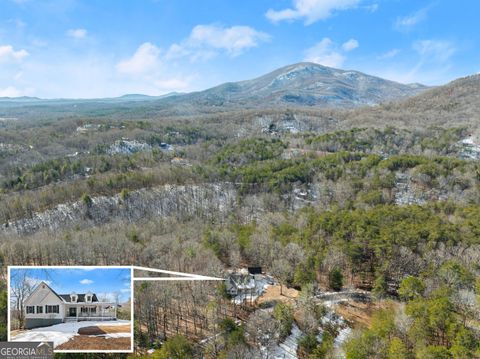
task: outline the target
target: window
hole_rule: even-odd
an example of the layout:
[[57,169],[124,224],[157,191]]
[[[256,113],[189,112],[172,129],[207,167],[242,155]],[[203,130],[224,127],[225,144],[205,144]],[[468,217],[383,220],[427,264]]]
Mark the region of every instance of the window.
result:
[[89,302],[91,301],[91,296],[86,296],[86,301]]
[[37,314],[42,314],[43,312],[43,307],[41,306],[37,306],[36,309]]
[[29,314],[34,314],[35,312],[35,307],[33,306],[27,306],[26,309],[26,313]]
[[93,314],[96,313],[96,307],[81,307],[81,313],[89,314]]
[[46,308],[45,312],[48,313],[59,313],[59,305],[47,305],[45,306]]

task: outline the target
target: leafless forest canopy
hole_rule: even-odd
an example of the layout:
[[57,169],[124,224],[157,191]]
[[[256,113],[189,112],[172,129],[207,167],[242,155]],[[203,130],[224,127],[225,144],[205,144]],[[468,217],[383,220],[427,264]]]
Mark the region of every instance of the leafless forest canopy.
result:
[[[275,109],[245,108],[235,104],[215,106],[148,101],[129,104],[106,104],[86,103],[73,110],[71,104],[18,105],[0,106],[0,256],[2,282],[0,338],[6,337],[6,266],[13,265],[138,265],[227,278],[229,270],[258,266],[277,282],[264,297],[235,302],[223,282],[161,283],[136,283],[135,314],[136,356],[147,355],[147,350],[155,349],[153,358],[267,358],[275,354],[284,343],[291,343],[298,358],[470,358],[480,357],[480,267],[480,76],[474,75],[408,98],[356,109],[332,109],[303,106],[280,107]],[[341,295],[358,292],[369,298],[368,305],[354,300],[333,310],[320,296],[334,291]],[[363,306],[356,318],[347,315]],[[349,333],[341,345],[342,330]]]

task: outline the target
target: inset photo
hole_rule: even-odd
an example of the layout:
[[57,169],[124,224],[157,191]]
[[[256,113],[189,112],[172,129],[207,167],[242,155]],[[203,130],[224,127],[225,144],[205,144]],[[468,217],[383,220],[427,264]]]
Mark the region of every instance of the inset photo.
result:
[[133,352],[133,316],[132,303],[133,299],[132,272],[131,267],[97,267],[91,266],[68,267],[48,266],[44,267],[22,266],[11,266],[9,272],[9,341],[35,342],[54,341],[54,352]]

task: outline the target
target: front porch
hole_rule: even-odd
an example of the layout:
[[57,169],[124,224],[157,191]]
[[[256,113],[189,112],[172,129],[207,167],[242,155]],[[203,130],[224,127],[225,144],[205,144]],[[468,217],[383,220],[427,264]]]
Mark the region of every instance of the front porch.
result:
[[99,303],[85,304],[86,303],[71,304],[67,305],[65,309],[65,321],[68,322],[74,321],[99,320],[116,320],[116,313],[117,309],[115,304],[111,303],[103,303]]

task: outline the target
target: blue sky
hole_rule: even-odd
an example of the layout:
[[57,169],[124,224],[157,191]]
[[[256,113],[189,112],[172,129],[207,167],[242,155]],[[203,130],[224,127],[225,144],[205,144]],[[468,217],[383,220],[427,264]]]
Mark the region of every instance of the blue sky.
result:
[[36,268],[20,269],[12,268],[10,277],[12,287],[16,281],[25,279],[33,286],[44,281],[59,294],[68,294],[74,291],[77,293],[85,293],[89,291],[96,293],[99,299],[106,298],[112,301],[115,293],[118,293],[120,303],[127,301],[131,296],[130,268],[104,268],[96,269],[74,268],[70,269],[45,267],[37,269]]
[[69,97],[84,98],[117,96],[128,93],[163,94],[172,91],[190,91],[203,89],[225,82],[252,78],[291,63],[309,61],[340,68],[354,69],[405,83],[419,82],[431,85],[443,84],[455,78],[480,72],[480,33],[477,26],[480,2],[468,0],[449,1],[443,0],[245,0],[239,1],[211,0],[0,0],[0,96],[37,96],[47,98]]

